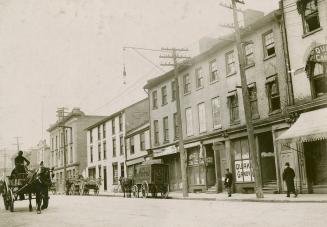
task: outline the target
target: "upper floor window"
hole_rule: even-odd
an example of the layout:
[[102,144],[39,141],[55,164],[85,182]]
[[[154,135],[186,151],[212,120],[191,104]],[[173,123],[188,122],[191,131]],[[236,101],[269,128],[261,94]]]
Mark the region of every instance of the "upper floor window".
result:
[[275,55],[275,47],[274,36],[272,31],[269,31],[269,32],[263,35],[264,49],[264,55],[265,57],[269,57]]
[[317,0],[308,0],[306,1],[302,1],[297,4],[302,4],[302,9],[303,9],[301,13],[302,14],[303,28],[305,34],[313,31],[320,28],[319,14],[318,9],[318,5]]
[[317,63],[315,63],[312,74],[310,77],[312,93],[314,98],[317,98],[327,94],[327,64]]
[[216,60],[214,60],[210,62],[209,65],[210,78],[210,82],[213,82],[218,80],[218,69]]
[[184,94],[190,93],[191,91],[191,85],[190,78],[189,74],[187,74],[183,76],[183,82]]
[[112,147],[113,153],[113,157],[116,157],[116,140],[114,137],[112,140]]
[[120,155],[123,155],[124,153],[124,141],[123,136],[120,136],[119,141],[120,145],[119,143],[120,147]]
[[238,123],[239,119],[239,110],[238,97],[236,91],[234,91],[228,96],[229,106],[230,116],[230,120],[231,124],[236,123]]
[[166,105],[167,103],[167,90],[166,86],[163,86],[161,89],[162,101],[162,105]]
[[154,144],[157,144],[155,145],[159,144],[159,129],[158,120],[154,120]]
[[253,65],[254,63],[254,56],[253,43],[250,43],[246,44],[244,48],[245,54],[245,64],[246,66]]
[[201,133],[206,131],[206,124],[205,107],[205,103],[202,103],[198,104],[198,109],[199,125],[199,132]]
[[270,112],[281,109],[280,108],[280,97],[277,78],[278,77],[274,76],[267,79],[266,85],[267,93],[269,105],[269,110]]
[[193,123],[192,110],[191,108],[187,108],[186,110],[185,108],[186,124],[186,135],[189,136],[193,135]]
[[163,138],[165,143],[169,142],[169,130],[168,121],[168,117],[164,117],[163,120],[163,134],[164,138]]
[[202,68],[199,68],[195,70],[196,82],[196,88],[202,88],[204,84],[204,79],[203,72]]
[[232,51],[226,54],[226,71],[227,75],[228,75],[232,74],[236,72],[235,64],[235,60],[234,51]]
[[116,134],[115,133],[115,118],[113,118],[112,121],[112,135]]
[[214,129],[221,128],[221,118],[220,113],[221,109],[220,105],[220,101],[219,97],[217,97],[212,99],[212,113],[213,123],[213,127]]
[[99,143],[98,146],[98,160],[101,160],[101,143]]
[[145,146],[145,134],[143,131],[140,135],[140,147],[141,151],[145,151],[146,147]]
[[153,91],[152,94],[152,105],[153,109],[159,108],[158,107],[157,101],[158,103],[157,91]]
[[103,132],[102,135],[104,139],[106,136],[106,124],[103,124],[102,127],[103,131],[102,129]]
[[103,145],[103,158],[105,161],[106,157],[106,149],[107,151],[106,147],[106,143],[104,140]]
[[98,126],[97,129],[98,136],[98,140],[102,139],[101,138],[101,135],[100,126]]
[[174,125],[174,139],[178,139],[179,135],[179,129],[178,122],[177,113],[174,113],[173,117]]
[[176,98],[177,92],[176,86],[176,82],[174,79],[171,83],[172,96],[172,100],[173,102]]
[[93,160],[93,148],[94,147],[90,146],[90,161],[92,164]]
[[123,130],[123,123],[122,114],[120,114],[119,117],[119,131],[122,132]]
[[135,136],[131,136],[129,140],[130,144],[129,143],[130,147],[130,153],[131,155],[135,153],[134,137]]
[[[90,130],[90,143],[94,142],[93,141],[93,137],[92,130]],[[56,138],[56,149],[57,147],[57,136]]]
[[256,84],[254,83],[253,83],[248,86],[248,90],[250,102],[251,112],[252,118],[257,118],[259,115],[258,111],[257,94]]

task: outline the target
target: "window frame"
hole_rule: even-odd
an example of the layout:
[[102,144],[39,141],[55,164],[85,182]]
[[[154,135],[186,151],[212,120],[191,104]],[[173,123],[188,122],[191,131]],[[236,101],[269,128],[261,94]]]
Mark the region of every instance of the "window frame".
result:
[[145,151],[146,150],[145,141],[145,132],[141,132],[143,133],[140,133],[140,149],[141,151]]
[[[183,74],[183,94],[186,95],[191,93],[191,79],[189,74],[185,74],[184,76]],[[186,79],[187,77],[187,81]]]
[[167,116],[163,118],[163,142],[165,143],[169,143],[169,125],[168,116]]
[[177,81],[173,80],[171,82],[172,98],[171,100],[174,101],[176,100],[177,91],[176,82]]
[[[210,83],[213,83],[219,81],[218,66],[217,61],[218,60],[214,59],[210,61],[209,64],[209,79]],[[212,68],[213,62],[215,64],[215,68],[213,71],[213,66]],[[213,79],[213,75],[215,75],[215,79]]]
[[178,117],[177,113],[175,113],[173,114],[174,128],[174,140],[177,140],[179,137],[179,128],[178,121]]
[[159,145],[159,122],[158,120],[154,120],[153,122],[154,128],[153,133],[154,131],[154,143],[155,145]]
[[152,109],[157,109],[158,107],[158,94],[157,90],[154,90],[152,93]]
[[[268,81],[266,81],[266,89],[269,107],[269,113],[273,113],[273,112],[281,110],[281,106],[280,93],[279,88],[278,79],[277,75],[274,75],[272,80]],[[276,99],[277,97],[279,100],[279,108],[275,109],[271,108],[273,107],[273,104],[272,99]],[[278,92],[278,95],[275,95],[273,98],[271,92],[272,91],[272,87],[274,83],[277,85],[275,85]]]
[[[262,35],[263,48],[264,52],[264,59],[266,59],[276,56],[276,45],[274,33],[272,29],[266,32]],[[274,53],[269,55],[268,56],[268,51],[267,46],[271,45],[273,43]],[[272,34],[272,36],[273,42],[271,43],[267,44],[266,42],[266,40],[267,42],[266,37],[271,34]]]
[[[194,133],[193,118],[192,108],[191,107],[187,107],[186,109],[185,107],[185,112],[186,128],[185,126],[186,130],[186,136],[193,136]],[[190,111],[190,116],[189,114],[190,119],[188,119],[188,111]]]
[[[237,91],[234,91],[233,94],[228,96],[229,108],[230,120],[230,124],[236,124],[240,123],[239,103],[239,101]],[[238,113],[237,116],[238,117],[234,119],[235,114],[236,110],[235,112],[236,108]]]
[[135,153],[135,143],[134,136],[131,136],[129,139],[129,145],[130,155],[134,155]]
[[166,105],[167,104],[168,104],[167,90],[167,86],[165,85],[161,87],[161,96],[162,106]]
[[[303,34],[305,35],[313,33],[318,30],[321,29],[321,26],[319,14],[318,1],[316,0],[311,0],[310,2],[306,2],[304,6],[303,4],[303,12],[301,12],[302,25],[303,29]],[[309,25],[307,23],[307,18],[312,19],[310,18],[317,17],[318,27],[312,30],[309,30]],[[316,11],[313,12],[308,15],[304,15],[306,14],[306,9],[308,4],[311,4],[312,2],[315,6],[316,4]]]
[[204,75],[202,67],[199,67],[195,69],[195,77],[196,85],[196,89],[200,89],[204,87]]
[[116,138],[112,138],[112,152],[113,150],[112,156],[115,157],[117,156],[117,152],[116,148],[117,150],[116,145]]
[[[225,55],[226,73],[227,76],[232,75],[236,73],[236,63],[235,54],[234,50],[232,50],[228,52]],[[234,71],[230,71],[230,68],[234,69],[232,70]],[[229,56],[232,56],[232,58],[229,58]],[[229,60],[234,60],[230,62],[229,61]],[[234,67],[229,67],[232,65]]]
[[[206,111],[205,102],[202,102],[197,105],[198,113],[198,119],[199,133],[203,133],[207,131],[206,122]],[[201,115],[204,118],[202,119],[201,120]],[[200,110],[200,107],[204,109]],[[203,112],[203,113],[200,112],[204,111]]]
[[[221,106],[220,97],[218,96],[216,97],[215,97],[211,99],[212,115],[213,125],[213,129],[218,129],[222,128],[221,119]],[[214,101],[217,100],[218,100],[218,104],[217,111],[218,109],[217,113],[219,113],[219,124],[215,124],[216,120],[215,121]]]
[[[248,87],[248,92],[250,104],[251,113],[252,119],[260,118],[259,117],[258,101],[257,94],[257,89],[255,81],[254,83],[249,84]],[[253,103],[256,103],[256,108],[254,113],[252,106],[253,108]],[[255,98],[254,96],[251,96],[251,94],[252,90],[255,94]]]
[[[245,66],[247,67],[255,65],[254,52],[254,43],[251,41],[250,41],[244,45],[244,50],[245,62]],[[250,46],[251,46],[251,52],[248,53],[247,50],[250,50],[246,48]],[[252,61],[250,63],[249,59],[251,59],[250,56],[252,57]]]

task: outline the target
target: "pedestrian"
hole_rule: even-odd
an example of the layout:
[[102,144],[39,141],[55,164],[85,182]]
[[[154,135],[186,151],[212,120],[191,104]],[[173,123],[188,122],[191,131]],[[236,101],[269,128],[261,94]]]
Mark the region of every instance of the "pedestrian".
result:
[[230,172],[228,168],[227,167],[226,171],[224,183],[224,185],[228,194],[228,197],[231,197],[232,188],[233,176],[231,172]]
[[286,167],[283,172],[283,179],[286,183],[287,189],[287,197],[290,197],[290,193],[294,193],[295,197],[297,197],[297,193],[295,189],[294,183],[295,173],[293,169],[290,166],[289,162],[286,162],[285,165]]

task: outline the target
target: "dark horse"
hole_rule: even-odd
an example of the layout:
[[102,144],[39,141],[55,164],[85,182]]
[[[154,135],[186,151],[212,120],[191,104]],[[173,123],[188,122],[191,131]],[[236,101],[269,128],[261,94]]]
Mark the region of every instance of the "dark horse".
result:
[[125,197],[125,193],[127,193],[127,197],[130,198],[131,196],[131,191],[133,184],[133,179],[129,178],[120,177],[119,180],[121,187],[122,190],[124,194],[124,198]]

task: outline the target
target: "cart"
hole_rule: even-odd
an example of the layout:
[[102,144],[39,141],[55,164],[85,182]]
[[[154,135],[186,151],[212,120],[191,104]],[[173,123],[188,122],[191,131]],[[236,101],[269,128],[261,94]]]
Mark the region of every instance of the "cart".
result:
[[92,179],[88,178],[86,179],[85,179],[83,183],[82,188],[83,195],[89,195],[89,191],[92,190],[94,191],[94,195],[98,195],[99,194],[99,190],[101,183],[101,178],[96,179]]
[[83,191],[83,189],[84,179],[80,177],[78,178],[70,178],[66,180],[66,194],[69,195],[82,195]]
[[169,178],[168,165],[155,163],[145,163],[136,167],[136,171],[134,175],[134,184],[132,187],[132,193],[134,197],[139,197],[140,191],[143,198],[148,198],[149,193],[151,193],[152,197],[157,197],[157,193],[160,193],[161,198],[167,198],[169,191]]

